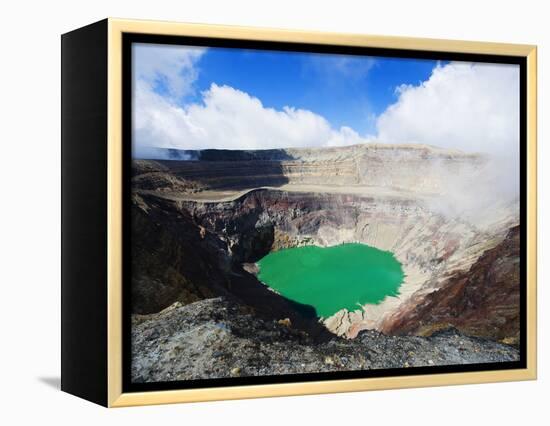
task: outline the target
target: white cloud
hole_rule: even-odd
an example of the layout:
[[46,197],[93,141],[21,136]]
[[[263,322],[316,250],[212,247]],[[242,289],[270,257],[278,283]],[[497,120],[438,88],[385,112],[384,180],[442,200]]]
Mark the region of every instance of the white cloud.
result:
[[472,152],[483,152],[496,155],[512,155],[517,156],[519,143],[519,67],[511,65],[456,63],[436,67],[428,80],[417,86],[403,85],[397,89],[399,96],[398,101],[381,114],[377,121],[378,138],[379,142],[398,143],[419,143]]
[[[376,119],[377,134],[366,138],[347,126],[335,130],[324,117],[313,112],[288,106],[279,110],[265,107],[258,98],[232,87],[213,84],[201,94],[201,102],[188,104],[182,103],[182,98],[193,91],[193,86],[198,74],[196,64],[205,49],[178,46],[136,45],[134,53],[134,140],[135,155],[146,155],[145,151],[152,147],[187,149],[217,148],[222,149],[259,149],[293,147],[339,146],[373,141],[389,143],[420,143],[472,152],[483,152],[517,159],[519,134],[519,71],[517,66],[486,64],[452,63],[436,67],[428,80],[417,86],[404,85],[397,88],[398,100]],[[346,57],[337,57],[332,62],[340,63],[338,71],[359,68]],[[363,72],[367,72],[374,62],[369,60],[359,63],[367,67]],[[160,82],[165,91],[160,96],[154,89]],[[313,56],[313,63],[319,59]]]
[[496,206],[511,205],[516,202],[519,191],[519,67],[511,65],[456,63],[451,63],[444,66],[437,66],[428,80],[417,86],[404,85],[398,88],[399,100],[379,116],[377,121],[378,141],[389,143],[419,143],[468,152],[485,153],[486,162],[482,168],[464,167],[458,175],[456,171],[450,171],[438,164],[434,165],[443,185],[442,190],[446,197],[436,200],[438,209],[445,213],[469,217],[477,222],[494,218],[495,212],[504,211]]
[[133,83],[147,84],[150,89],[159,84],[164,86],[167,92],[167,96],[178,100],[193,92],[192,86],[198,75],[195,65],[200,58],[204,53],[206,49],[196,47],[148,44],[137,43],[132,45],[133,73]]
[[[193,84],[198,76],[196,64],[204,53],[204,49],[180,46],[136,44],[133,53],[134,62],[133,121],[133,140],[134,156],[145,158],[159,154],[154,148],[171,148],[189,150],[210,148],[227,149],[260,149],[294,147],[339,146],[367,142],[349,127],[334,129],[324,117],[313,112],[288,106],[280,110],[265,107],[259,99],[235,88],[213,84],[202,94],[202,102],[184,104],[181,99],[193,92]],[[339,59],[339,71],[348,72],[352,64]],[[155,88],[160,85],[165,89],[161,96]]]
[[179,106],[153,92],[144,84],[138,84],[135,99],[134,147],[136,156],[148,156],[148,149],[152,147],[185,149],[189,150],[210,148],[225,149],[261,149],[291,147],[340,146],[365,142],[356,132],[346,126],[336,130],[321,116],[307,110],[285,107],[281,110],[264,107],[260,100],[234,88],[212,84],[209,90],[202,93],[204,103]]

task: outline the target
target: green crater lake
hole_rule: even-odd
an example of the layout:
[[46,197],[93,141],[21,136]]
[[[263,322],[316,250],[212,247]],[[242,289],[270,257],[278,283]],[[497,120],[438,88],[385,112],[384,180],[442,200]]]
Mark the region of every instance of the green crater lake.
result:
[[396,296],[404,278],[402,267],[391,252],[380,250],[364,244],[351,243],[330,247],[309,246],[286,249],[268,254],[258,262],[260,270],[258,276],[261,281],[285,297],[293,301],[313,306],[320,317],[329,317],[341,309],[345,308],[351,311],[358,309],[360,305],[380,303],[386,296]]

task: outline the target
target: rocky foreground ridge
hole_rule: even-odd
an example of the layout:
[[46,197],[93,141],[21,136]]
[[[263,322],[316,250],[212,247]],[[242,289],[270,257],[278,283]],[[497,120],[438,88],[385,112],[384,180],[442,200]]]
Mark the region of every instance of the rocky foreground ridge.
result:
[[388,336],[376,331],[362,331],[354,340],[346,340],[334,336],[331,340],[321,343],[317,342],[302,330],[298,329],[287,319],[269,321],[256,316],[253,310],[234,301],[223,298],[204,299],[187,305],[176,303],[160,313],[148,315],[135,315],[133,319],[132,343],[133,347],[132,378],[136,382],[184,380],[246,376],[261,376],[339,371],[403,368],[440,365],[504,362],[518,360],[518,352],[515,348],[489,340],[465,336],[451,328],[439,331],[428,337],[402,336]]

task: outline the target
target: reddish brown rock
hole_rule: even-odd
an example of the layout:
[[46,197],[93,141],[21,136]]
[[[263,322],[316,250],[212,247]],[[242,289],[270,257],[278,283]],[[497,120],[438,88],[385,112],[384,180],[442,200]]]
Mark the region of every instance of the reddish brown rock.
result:
[[520,312],[520,277],[519,268],[520,238],[519,225],[510,229],[505,239],[495,247],[485,252],[471,267],[467,272],[458,273],[452,276],[437,290],[429,294],[410,307],[391,316],[384,324],[383,331],[390,334],[410,334],[429,335],[439,329],[452,326],[469,335],[483,337],[514,343],[519,342]]

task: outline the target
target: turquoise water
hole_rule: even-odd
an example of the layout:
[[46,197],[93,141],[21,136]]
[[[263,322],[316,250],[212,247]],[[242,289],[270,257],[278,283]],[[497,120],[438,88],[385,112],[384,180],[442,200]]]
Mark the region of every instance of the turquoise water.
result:
[[351,311],[366,303],[377,304],[387,296],[396,296],[404,278],[404,274],[401,265],[390,252],[380,250],[364,244],[351,243],[326,248],[313,246],[285,249],[268,254],[258,262],[260,268],[259,279],[285,297],[296,302],[313,306],[316,310],[318,316],[327,317],[344,308]]

